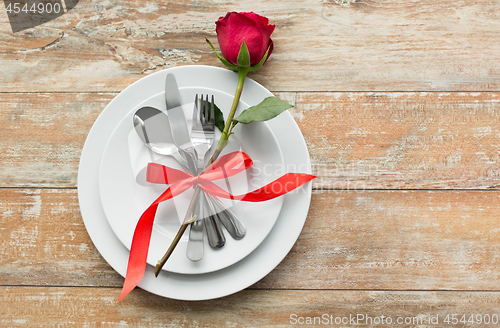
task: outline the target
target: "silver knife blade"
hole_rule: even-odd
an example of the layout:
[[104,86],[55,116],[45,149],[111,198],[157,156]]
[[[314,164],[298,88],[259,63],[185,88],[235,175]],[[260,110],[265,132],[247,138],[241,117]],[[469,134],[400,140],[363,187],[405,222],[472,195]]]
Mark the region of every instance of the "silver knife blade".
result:
[[169,73],[166,78],[165,89],[165,94],[166,106],[171,128],[173,139],[178,148],[192,147],[192,144],[187,125],[185,116],[182,107],[180,95],[175,77],[172,73]]
[[174,143],[179,149],[181,154],[183,154],[192,173],[197,172],[197,156],[192,144],[190,135],[182,106],[181,99],[177,83],[175,77],[172,73],[166,75],[165,90],[165,98],[168,117]]

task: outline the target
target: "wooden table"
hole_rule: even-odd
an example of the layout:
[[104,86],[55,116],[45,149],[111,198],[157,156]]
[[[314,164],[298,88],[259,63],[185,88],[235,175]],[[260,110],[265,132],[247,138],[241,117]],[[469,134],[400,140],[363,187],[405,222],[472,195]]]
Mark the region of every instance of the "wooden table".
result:
[[[72,11],[40,26],[12,34],[5,10],[0,9],[0,218],[0,327],[289,327],[316,321],[316,326],[370,326],[408,326],[435,327],[499,326],[483,323],[500,315],[500,1],[462,1],[318,0],[292,1],[182,1],[82,0]],[[103,108],[124,88],[145,76],[166,68],[197,64],[221,66],[204,39],[216,41],[214,21],[228,11],[254,11],[266,16],[276,25],[274,53],[263,69],[249,76],[295,107],[290,110],[307,142],[316,178],[307,223],[291,252],[276,269],[249,289],[217,300],[194,302],[169,300],[137,289],[117,304],[123,280],[98,253],[84,227],[77,198],[77,176],[80,154],[88,132]]]

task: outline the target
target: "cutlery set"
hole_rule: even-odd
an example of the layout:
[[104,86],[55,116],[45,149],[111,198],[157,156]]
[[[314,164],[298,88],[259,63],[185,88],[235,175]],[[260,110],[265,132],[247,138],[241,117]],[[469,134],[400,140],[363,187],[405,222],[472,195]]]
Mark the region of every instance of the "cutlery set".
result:
[[[215,136],[215,113],[214,96],[209,100],[209,96],[196,95],[194,103],[192,129],[189,131],[183,109],[180,95],[175,76],[171,72],[166,76],[165,91],[166,113],[153,107],[141,107],[135,114],[133,118],[134,127],[140,138],[148,148],[157,154],[174,157],[185,170],[197,175],[205,168],[206,164],[205,158],[213,144]],[[192,261],[198,261],[203,258],[204,248],[204,237],[206,233],[209,245],[216,249],[225,246],[225,238],[221,223],[234,240],[239,240],[245,236],[246,229],[230,209],[225,206],[220,200],[197,189],[194,194],[197,199],[191,217],[196,219],[191,223],[187,248],[187,257]],[[164,125],[170,126],[171,137],[175,146],[168,142],[162,142],[161,135],[165,136]],[[152,118],[157,122],[153,127],[145,122]]]

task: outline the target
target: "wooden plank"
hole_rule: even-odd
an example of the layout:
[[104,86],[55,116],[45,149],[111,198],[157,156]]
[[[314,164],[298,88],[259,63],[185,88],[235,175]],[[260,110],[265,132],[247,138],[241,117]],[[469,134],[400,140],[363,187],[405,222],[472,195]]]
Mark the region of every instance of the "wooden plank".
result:
[[[376,189],[498,189],[500,185],[500,93],[315,93],[277,93],[279,97],[295,105],[291,112],[304,135],[311,157],[314,173],[319,177],[314,182],[314,188],[351,190]],[[112,93],[3,93],[0,99],[0,159],[0,187],[75,187],[80,153],[92,125],[101,111],[116,94]]]
[[291,252],[277,268],[254,287],[263,288],[368,289],[433,290],[437,289],[464,290],[498,290],[500,275],[500,233],[497,207],[500,195],[497,191],[323,191],[314,193],[305,227]]
[[0,186],[65,187],[76,187],[78,167],[81,151],[89,131],[103,108],[114,98],[115,94],[99,93],[75,93],[71,94],[57,93],[25,94],[21,92],[11,94],[2,94],[0,100],[0,122],[3,126],[0,130],[0,161],[2,165],[0,172]]
[[291,111],[304,135],[311,155],[315,174],[319,177],[315,182],[315,188],[356,189],[464,189],[484,189],[497,188],[500,184],[500,94],[494,93],[296,93],[296,107]]
[[[498,213],[500,209],[500,191],[318,191],[313,194],[312,204],[306,224],[295,246],[282,263],[265,278],[252,287],[268,289],[325,289],[468,290],[497,290],[500,277],[500,230],[498,226]],[[0,231],[0,285],[99,286],[121,287],[123,279],[108,266],[93,246],[81,219],[76,190],[70,189],[58,190],[0,189],[0,210],[3,227]]]
[[[452,318],[465,320],[452,326],[461,327],[495,327],[492,321],[498,323],[500,296],[500,292],[473,292],[349,291],[265,291],[259,290],[245,291],[221,299],[197,302],[176,301],[163,298],[138,290],[130,294],[121,303],[115,303],[119,293],[119,289],[99,288],[81,288],[13,287],[2,287],[1,292],[0,322],[3,326],[14,327],[39,327],[41,322],[45,326],[112,327],[118,326],[147,327],[288,327],[300,324],[314,327],[325,326],[358,326],[441,327],[451,325]],[[446,324],[447,315],[450,323]]]
[[2,228],[0,232],[0,256],[1,260],[0,271],[0,285],[98,286],[118,286],[124,281],[104,260],[94,246],[86,231],[81,217],[76,190],[72,189],[25,189],[21,190],[13,189],[0,189],[0,217],[2,221]]
[[457,2],[443,1],[350,0],[302,1],[285,1],[274,0],[258,3],[252,0],[214,4],[205,0],[187,4],[181,1],[160,2],[122,1],[112,0],[103,5],[100,0],[80,2],[73,10],[59,18],[38,27],[12,34],[6,14],[0,16],[0,64],[3,73],[0,77],[0,91],[119,91],[147,74],[169,67],[197,64],[222,66],[203,39],[208,37],[215,42],[215,21],[228,11],[254,11],[267,16],[277,27],[273,35],[275,51],[264,68],[252,76],[272,91],[426,91],[433,90],[490,91],[499,90],[499,69],[496,59],[500,49],[496,41],[500,38],[499,2],[474,0]]

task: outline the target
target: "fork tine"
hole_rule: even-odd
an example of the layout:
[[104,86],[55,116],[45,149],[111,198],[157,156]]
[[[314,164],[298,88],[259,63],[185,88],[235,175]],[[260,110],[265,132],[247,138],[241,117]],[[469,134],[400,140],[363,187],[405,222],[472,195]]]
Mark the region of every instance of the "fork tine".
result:
[[211,99],[211,103],[210,118],[210,123],[215,122],[215,109],[214,100],[214,96],[212,95]]
[[205,123],[205,118],[204,114],[205,110],[205,105],[204,101],[203,96],[204,95],[200,94],[200,111],[199,116],[200,122]]
[[209,118],[208,113],[209,115],[208,108],[208,93],[206,96],[205,94],[204,110],[204,122],[207,123]]

